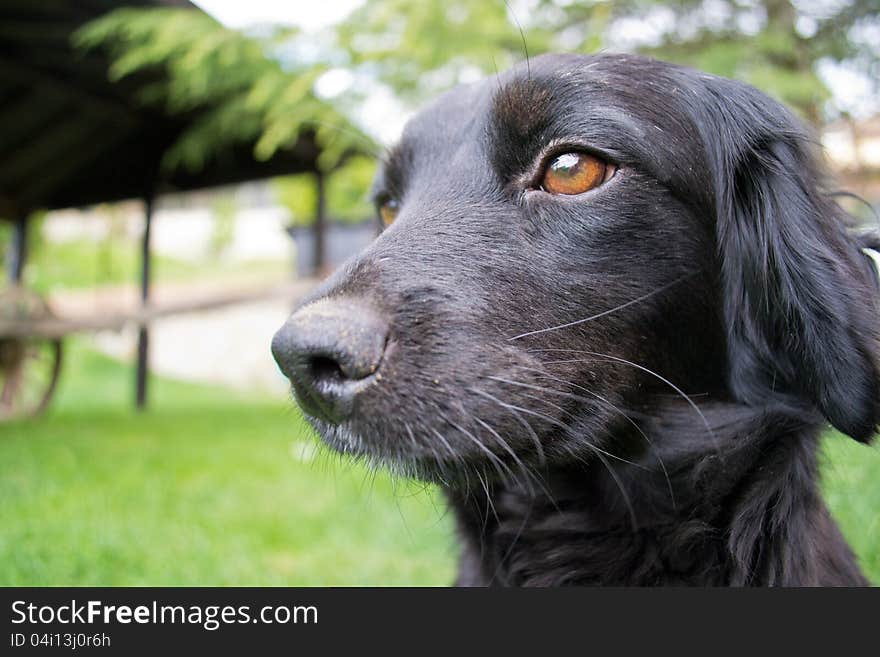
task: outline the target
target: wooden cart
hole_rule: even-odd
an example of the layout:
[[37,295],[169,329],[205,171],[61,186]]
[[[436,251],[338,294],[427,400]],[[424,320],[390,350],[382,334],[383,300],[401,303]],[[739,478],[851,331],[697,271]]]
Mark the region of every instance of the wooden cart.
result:
[[25,330],[34,323],[53,319],[53,315],[44,299],[35,293],[18,286],[12,286],[0,292],[0,421],[17,417],[37,415],[45,410],[55,390],[60,372],[63,354],[61,337],[42,335],[32,330]]

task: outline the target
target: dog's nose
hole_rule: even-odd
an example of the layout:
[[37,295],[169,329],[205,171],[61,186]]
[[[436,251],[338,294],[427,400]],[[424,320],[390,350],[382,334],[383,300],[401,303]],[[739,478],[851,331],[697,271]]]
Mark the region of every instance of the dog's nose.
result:
[[370,385],[384,355],[388,336],[388,326],[374,311],[360,303],[326,299],[308,305],[295,312],[275,335],[272,341],[272,353],[281,370],[291,382],[298,401],[307,413],[336,424],[350,416],[358,393]]

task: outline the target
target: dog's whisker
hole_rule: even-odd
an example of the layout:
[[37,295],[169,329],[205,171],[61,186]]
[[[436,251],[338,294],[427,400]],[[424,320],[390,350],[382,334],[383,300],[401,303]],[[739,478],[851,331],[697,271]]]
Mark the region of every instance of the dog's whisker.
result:
[[[540,475],[533,470],[527,467],[525,463],[517,456],[515,452],[497,431],[488,424],[474,415],[474,420],[480,424],[495,437],[498,442],[506,449],[511,456],[518,463],[526,482],[534,481],[551,503],[558,509],[555,498]],[[529,492],[530,496],[534,496],[535,491],[529,485]]]
[[664,285],[638,297],[607,310],[582,319],[546,328],[531,331],[519,334],[509,338],[508,341],[512,341],[535,335],[568,328],[590,322],[619,311],[628,307],[644,301],[690,278],[696,276],[696,272],[682,276]]
[[[677,509],[675,497],[671,480],[666,465],[654,444],[647,434],[630,415],[617,405],[604,397],[585,387],[561,378],[539,369],[526,366],[517,366],[518,369],[522,369],[550,379],[567,386],[576,388],[595,398],[619,414],[640,434],[657,460],[663,473],[667,486],[673,511]],[[542,390],[552,394],[557,394],[572,398],[578,401],[590,401],[578,395],[555,390],[551,388],[546,388]]]
[[669,380],[658,373],[644,366],[620,357],[587,350],[553,348],[532,351],[578,353],[591,355],[599,358],[587,359],[580,358],[576,359],[546,361],[545,364],[561,363],[594,362],[603,359],[631,366],[652,376],[671,388],[690,405],[700,418],[712,440],[717,453],[719,449],[717,438],[707,419],[704,414],[690,396]]
[[416,451],[418,448],[418,443],[410,426],[408,422],[404,421],[404,427],[408,435],[413,451]]
[[[586,441],[585,444],[596,450],[600,451],[607,456],[628,464],[638,469],[650,472],[650,468],[642,464],[629,460],[599,447],[593,443]],[[552,407],[573,419],[577,419],[570,411],[550,401],[534,395],[525,395],[529,398],[539,401]]]
[[488,524],[488,514],[490,510],[494,516],[497,523],[500,523],[501,521],[494,503],[494,499],[491,493],[486,477],[477,470],[478,481],[479,480],[485,492],[487,507],[486,515],[484,519],[484,532]]
[[473,416],[473,420],[479,424],[491,434],[499,445],[512,459],[522,473],[524,483],[528,486],[530,494],[535,494],[531,486],[532,474],[523,461],[510,446],[492,427],[476,416]]
[[512,480],[516,479],[512,471],[499,457],[481,442],[478,438],[468,431],[448,418],[443,415],[443,420],[458,431],[480,449],[490,460],[496,467],[501,478],[504,479],[505,472],[509,475]]
[[445,437],[439,432],[435,429],[431,428],[431,432],[438,438],[447,452],[453,460],[457,459],[459,456],[458,454],[452,447]]
[[521,24],[515,13],[507,0],[504,0],[504,4],[513,19],[516,26],[519,32],[523,48],[526,63],[527,73],[527,79],[531,80],[531,65],[528,48],[524,32]]
[[[569,427],[555,418],[536,411],[511,404],[510,406],[522,412],[533,416],[543,420],[558,428],[568,431]],[[606,451],[586,441],[583,443],[592,449],[601,452],[607,456],[635,467],[645,469],[641,465],[614,454]],[[469,389],[484,396],[489,396],[487,393],[475,388]]]
[[[431,429],[432,433],[438,438],[449,454],[451,459],[453,462],[462,460],[460,455],[454,450],[444,436],[439,432],[432,428]],[[434,456],[435,462],[442,464],[443,460],[439,454],[432,448],[430,448]],[[441,482],[446,486],[451,485],[441,475]]]
[[603,455],[603,452],[588,442],[585,444],[596,451],[597,457],[607,470],[620,491],[625,504],[628,510],[632,525],[634,531],[638,529],[638,522],[635,510],[631,498],[618,474]]
[[535,446],[536,451],[540,464],[546,464],[546,456],[543,447],[539,438],[532,427],[518,414],[518,408],[499,399],[490,393],[483,390],[472,388],[478,394],[494,402],[518,418],[525,426]]
[[[555,497],[546,484],[542,476],[532,469],[527,467],[522,460],[496,430],[478,417],[473,415],[473,419],[489,431],[516,462],[524,476],[524,480],[527,484],[533,481],[541,490],[554,507],[558,510],[558,504]],[[535,442],[539,456],[539,463],[543,468],[546,464],[546,458],[539,438],[530,425],[518,414],[516,410],[490,394],[483,391],[486,396],[497,403],[510,412],[521,422],[526,426]],[[529,484],[529,492],[533,497],[534,491]]]
[[[575,388],[591,396],[596,400],[611,405],[619,413],[629,420],[634,421],[633,417],[644,418],[650,417],[642,411],[630,408],[624,408],[611,402],[604,397],[585,387],[555,375],[546,370],[525,365],[514,365],[513,367],[559,383],[566,387]],[[568,398],[573,400],[591,404],[593,401],[575,393],[559,390],[552,388],[541,388],[541,386],[536,386],[549,393]],[[550,364],[558,361],[546,361]]]

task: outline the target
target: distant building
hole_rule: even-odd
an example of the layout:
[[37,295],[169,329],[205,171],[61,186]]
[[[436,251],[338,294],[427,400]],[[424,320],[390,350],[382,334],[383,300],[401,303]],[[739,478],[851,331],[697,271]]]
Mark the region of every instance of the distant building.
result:
[[822,133],[822,142],[830,165],[839,176],[839,182],[843,187],[864,197],[876,206],[880,201],[880,115],[863,121],[837,121],[826,126]]

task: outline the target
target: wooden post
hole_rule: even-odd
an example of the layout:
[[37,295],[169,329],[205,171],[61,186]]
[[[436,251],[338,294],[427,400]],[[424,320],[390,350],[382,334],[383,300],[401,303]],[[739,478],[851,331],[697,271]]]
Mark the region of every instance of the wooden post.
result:
[[21,284],[22,280],[24,267],[27,256],[27,216],[22,214],[14,221],[12,241],[9,246],[8,263],[8,277],[11,284],[16,285]]
[[[141,247],[141,297],[142,307],[146,307],[149,303],[151,276],[151,228],[154,202],[153,195],[151,194],[144,198],[145,219]],[[148,360],[149,332],[148,323],[140,324],[138,335],[136,375],[136,409],[141,410],[146,407],[147,401]]]
[[319,276],[324,268],[325,260],[326,207],[326,189],[324,173],[319,170],[315,173],[316,179],[316,210],[314,228],[314,273]]

